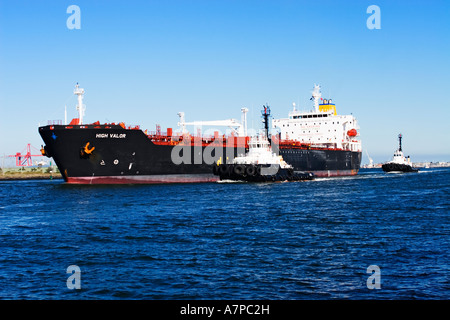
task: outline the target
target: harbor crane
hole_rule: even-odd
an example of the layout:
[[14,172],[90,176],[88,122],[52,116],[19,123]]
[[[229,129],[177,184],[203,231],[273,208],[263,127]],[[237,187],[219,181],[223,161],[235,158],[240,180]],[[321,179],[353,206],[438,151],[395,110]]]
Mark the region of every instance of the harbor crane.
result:
[[[16,159],[16,166],[23,167],[28,166],[32,166],[33,164],[32,157],[42,157],[42,154],[39,152],[41,154],[32,154],[32,148],[39,151],[38,149],[34,148],[29,142],[26,147],[22,152],[18,152],[14,155],[10,155],[6,157],[15,157]],[[23,152],[27,151],[26,152],[26,153]]]
[[367,151],[368,150],[364,150],[366,151],[366,154],[369,160],[369,163],[368,168],[372,168],[374,167],[373,160],[369,155]]

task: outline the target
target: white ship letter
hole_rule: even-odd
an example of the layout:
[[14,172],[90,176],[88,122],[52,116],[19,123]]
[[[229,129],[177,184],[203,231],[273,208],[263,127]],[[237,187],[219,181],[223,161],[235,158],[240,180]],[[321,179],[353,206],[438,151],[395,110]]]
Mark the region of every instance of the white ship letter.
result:
[[373,273],[367,280],[366,284],[368,289],[380,289],[381,287],[380,281],[381,279],[381,273],[380,268],[376,265],[370,265],[367,269],[367,273]]
[[[174,146],[171,152],[171,159],[174,164],[177,165],[184,163],[185,164],[191,164],[191,146],[189,145],[183,145],[177,144],[179,145]],[[180,151],[182,154],[182,156],[180,156]]]
[[[219,137],[218,139],[206,146],[203,152],[203,159],[204,163],[210,165],[215,163],[221,158],[223,158],[223,139]],[[214,156],[211,155],[214,153]]]
[[79,267],[75,265],[72,265],[67,268],[66,273],[68,273],[72,275],[68,277],[66,284],[68,289],[81,289],[81,271]]
[[381,15],[380,8],[376,5],[372,5],[367,8],[367,13],[369,14],[373,13],[367,20],[366,24],[368,29],[372,30],[375,29],[381,29]]
[[79,6],[75,5],[70,5],[67,9],[66,13],[67,12],[69,14],[73,13],[67,20],[66,22],[67,28],[71,30],[76,29],[81,29],[81,18],[80,14],[81,12]]

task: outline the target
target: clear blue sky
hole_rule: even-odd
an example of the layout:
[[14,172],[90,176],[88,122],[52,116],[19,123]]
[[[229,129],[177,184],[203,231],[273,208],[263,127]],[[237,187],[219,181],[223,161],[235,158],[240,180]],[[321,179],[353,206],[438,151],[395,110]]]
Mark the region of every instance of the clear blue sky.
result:
[[[334,99],[340,114],[352,114],[358,118],[363,146],[377,163],[389,160],[397,145],[397,133],[404,134],[404,151],[415,161],[450,161],[450,1],[254,1],[246,0],[170,1],[79,1],[12,1],[0,0],[0,134],[2,154],[13,154],[24,149],[28,142],[38,148],[42,143],[38,131],[38,124],[46,124],[49,119],[64,119],[64,104],[68,107],[69,120],[76,116],[73,88],[77,81],[85,90],[86,122],[125,122],[155,131],[155,124],[176,128],[178,111],[185,111],[187,121],[199,120],[240,119],[240,107],[249,107],[249,124],[259,128],[261,105],[269,103],[274,117],[286,117],[294,101],[303,109],[311,108],[310,94],[314,83],[321,84],[323,96]],[[368,30],[366,22],[370,15],[365,11],[373,3],[381,8],[381,30]],[[65,11],[73,3],[81,8],[81,29],[68,30],[66,22],[70,15]],[[363,163],[368,162],[364,152]]]

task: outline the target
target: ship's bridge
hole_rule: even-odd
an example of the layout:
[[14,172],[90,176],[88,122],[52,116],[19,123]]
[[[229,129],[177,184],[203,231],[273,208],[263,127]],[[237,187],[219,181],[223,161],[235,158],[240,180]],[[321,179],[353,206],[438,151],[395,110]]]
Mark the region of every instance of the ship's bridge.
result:
[[318,104],[318,110],[314,112],[301,112],[296,110],[294,105],[294,110],[290,112],[289,113],[289,119],[300,119],[321,118],[325,118],[337,115],[336,106],[332,101],[333,100],[324,99],[322,104]]
[[356,119],[351,115],[337,115],[336,110],[336,105],[326,98],[322,103],[317,105],[317,108],[311,111],[301,111],[294,109],[289,113],[289,117],[284,119],[273,119],[272,124],[272,128],[279,133],[281,140],[293,140],[308,144],[315,146],[344,149],[356,151],[361,149],[361,142],[355,138],[359,135],[357,129],[359,129]]
[[330,113],[302,113],[292,112],[289,114],[289,118],[292,119],[300,119],[317,118],[324,118],[332,116],[332,114]]

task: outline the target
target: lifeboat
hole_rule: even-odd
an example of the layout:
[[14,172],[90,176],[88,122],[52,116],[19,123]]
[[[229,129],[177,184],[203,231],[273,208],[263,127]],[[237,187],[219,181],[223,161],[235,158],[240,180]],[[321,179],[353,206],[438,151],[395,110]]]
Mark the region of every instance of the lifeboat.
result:
[[347,134],[348,136],[353,137],[357,136],[357,131],[356,129],[352,129],[348,131]]

